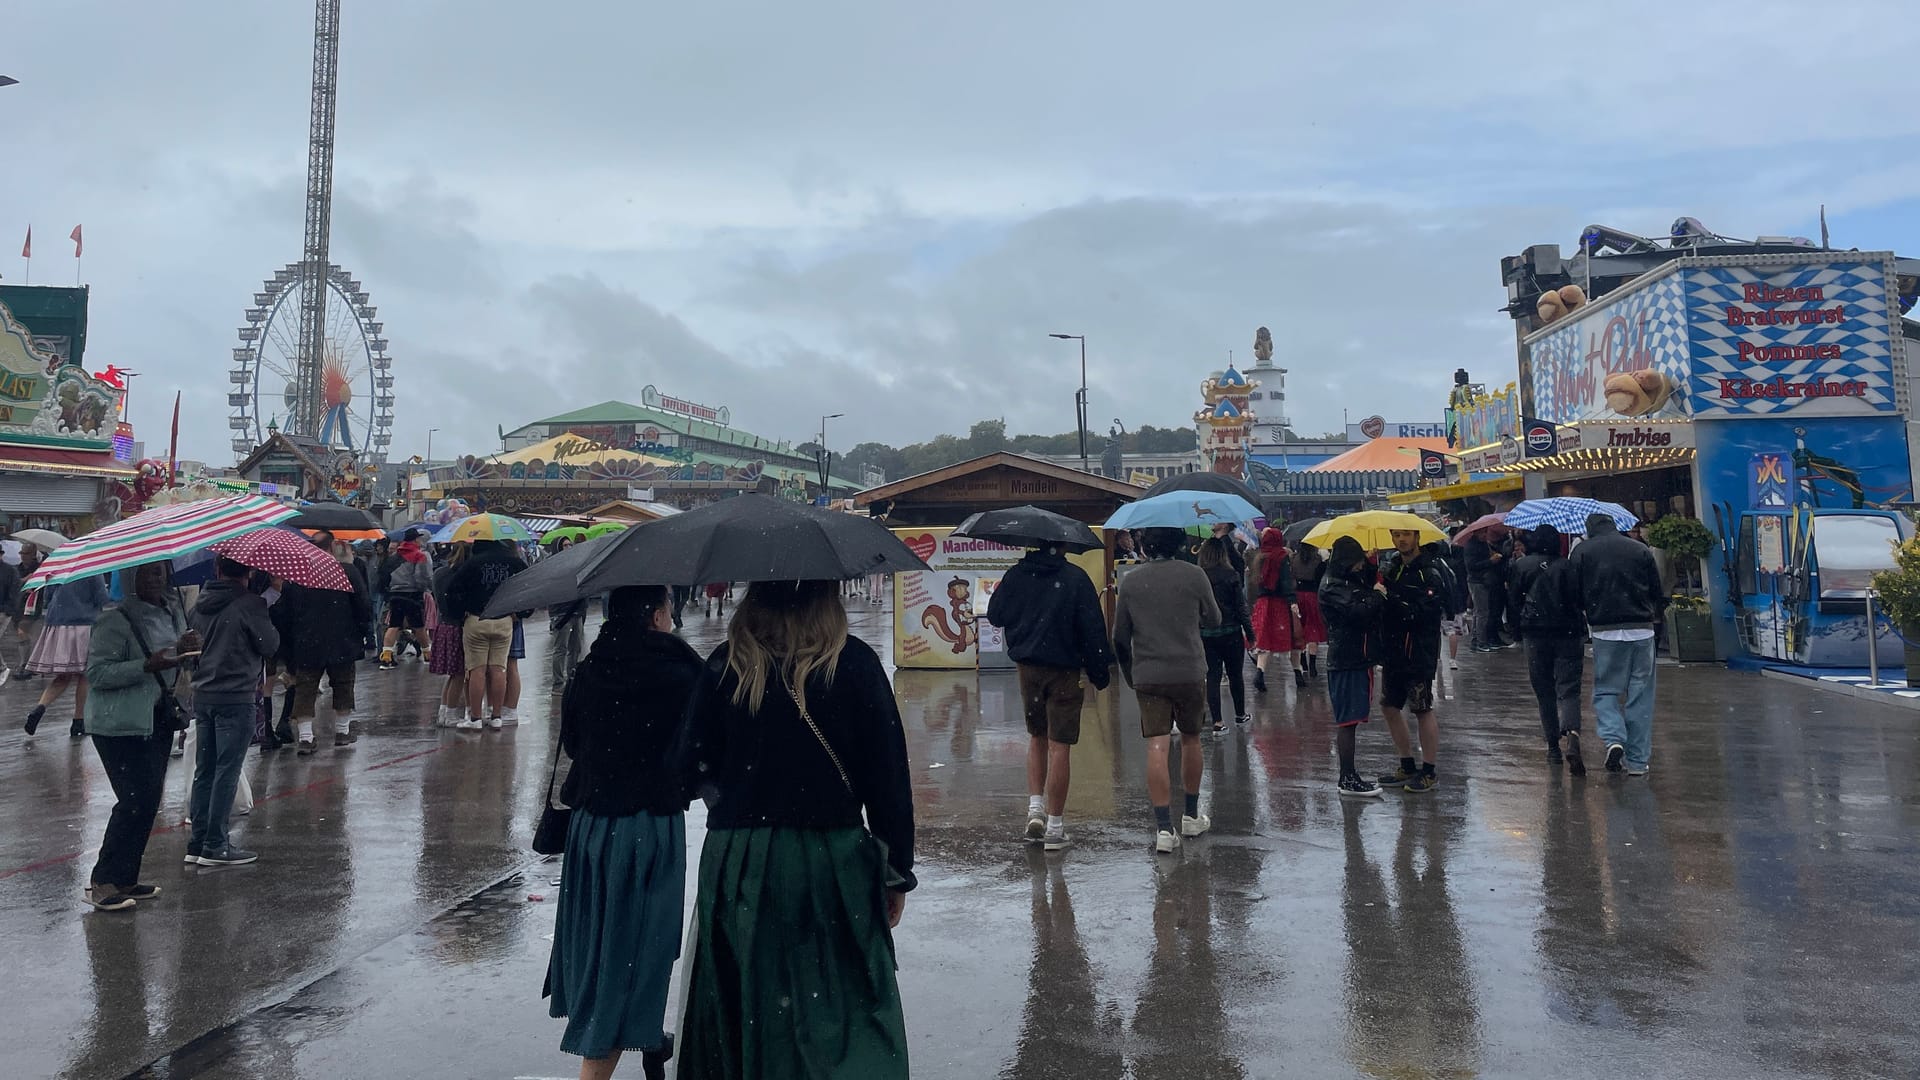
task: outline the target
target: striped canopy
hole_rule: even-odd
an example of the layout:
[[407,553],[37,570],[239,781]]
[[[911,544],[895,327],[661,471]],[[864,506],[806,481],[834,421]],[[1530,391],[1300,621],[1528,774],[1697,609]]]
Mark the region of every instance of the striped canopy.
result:
[[22,587],[37,589],[185,555],[261,527],[276,524],[300,514],[299,508],[259,496],[236,495],[165,506],[147,510],[69,542],[50,555]]
[[1638,518],[1625,508],[1615,503],[1576,497],[1551,497],[1523,501],[1507,513],[1503,523],[1510,529],[1527,530],[1543,524],[1551,525],[1563,535],[1587,535],[1587,517],[1592,514],[1604,514],[1613,520],[1617,528],[1625,532],[1638,523]]

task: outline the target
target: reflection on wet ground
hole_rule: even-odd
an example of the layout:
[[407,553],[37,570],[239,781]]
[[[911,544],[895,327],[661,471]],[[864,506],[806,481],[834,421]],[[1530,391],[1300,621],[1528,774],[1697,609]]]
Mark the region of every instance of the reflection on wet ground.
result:
[[[1076,847],[1050,856],[1022,843],[1025,737],[1011,674],[899,672],[896,683],[914,757],[924,873],[898,938],[916,1076],[1038,1078],[1911,1076],[1920,1055],[1915,937],[1920,924],[1920,723],[1909,713],[1712,668],[1662,668],[1652,776],[1569,778],[1545,766],[1519,655],[1468,656],[1442,693],[1442,785],[1433,795],[1357,803],[1334,795],[1324,687],[1282,687],[1255,699],[1255,723],[1204,742],[1214,833],[1165,858],[1150,854],[1136,710],[1120,692],[1089,702],[1068,811]],[[436,682],[414,666],[365,678],[376,707],[372,734],[350,752],[249,761],[261,805],[236,834],[264,854],[255,867],[183,872],[178,829],[155,837],[147,870],[168,892],[130,917],[81,913],[77,898],[110,797],[90,751],[59,738],[0,735],[0,937],[12,971],[33,973],[3,1023],[9,1076],[122,1077],[142,1067],[160,1077],[569,1076],[539,992],[552,920],[553,867],[525,853],[551,740],[536,626],[522,729],[473,737],[428,728]],[[1361,732],[1363,766],[1389,766],[1388,740],[1377,724]],[[858,608],[855,630],[885,648],[884,619]],[[185,769],[174,767],[163,824],[177,820]],[[692,619],[689,637],[701,646],[718,640],[719,620]],[[0,713],[22,712],[29,690],[0,690]]]

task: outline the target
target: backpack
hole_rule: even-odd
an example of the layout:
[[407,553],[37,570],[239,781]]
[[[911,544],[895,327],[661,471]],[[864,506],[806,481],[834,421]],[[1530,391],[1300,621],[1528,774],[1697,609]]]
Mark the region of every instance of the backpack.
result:
[[1571,602],[1572,563],[1566,558],[1553,560],[1544,566],[1528,588],[1520,615],[1520,627],[1525,630],[1576,632],[1584,620],[1578,604]]
[[1465,610],[1456,602],[1459,592],[1457,576],[1445,558],[1431,558],[1431,564],[1441,585],[1440,596],[1445,617],[1451,619],[1459,617]]

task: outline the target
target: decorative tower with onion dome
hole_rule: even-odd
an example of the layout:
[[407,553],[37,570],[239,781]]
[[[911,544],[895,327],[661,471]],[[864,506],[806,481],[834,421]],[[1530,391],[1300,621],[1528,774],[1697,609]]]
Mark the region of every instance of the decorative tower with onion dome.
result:
[[1245,478],[1249,440],[1254,418],[1248,395],[1261,384],[1249,380],[1230,364],[1224,371],[1215,373],[1201,387],[1205,406],[1195,416],[1201,451],[1211,471]]

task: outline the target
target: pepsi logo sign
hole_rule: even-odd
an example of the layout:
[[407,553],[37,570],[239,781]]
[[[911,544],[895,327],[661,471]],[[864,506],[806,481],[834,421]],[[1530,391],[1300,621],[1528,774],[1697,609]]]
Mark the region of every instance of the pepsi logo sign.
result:
[[1537,454],[1552,452],[1556,443],[1555,429],[1550,425],[1537,423],[1528,427],[1525,434],[1526,444],[1530,452]]

